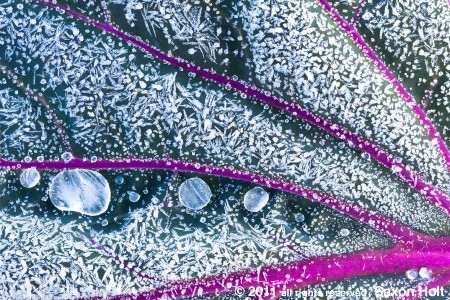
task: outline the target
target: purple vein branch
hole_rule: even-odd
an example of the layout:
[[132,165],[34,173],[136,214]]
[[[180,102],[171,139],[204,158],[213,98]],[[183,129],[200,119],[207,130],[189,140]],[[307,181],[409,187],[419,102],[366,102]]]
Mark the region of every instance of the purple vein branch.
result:
[[357,45],[361,48],[362,52],[366,53],[373,62],[392,84],[400,95],[411,108],[413,112],[417,115],[422,124],[427,131],[430,138],[435,141],[445,160],[448,169],[450,172],[450,152],[441,136],[424,112],[412,97],[378,57],[360,35],[352,24],[347,23],[331,5],[325,0],[318,0],[318,1],[332,17],[339,26],[349,35],[356,45]]
[[365,0],[361,0],[358,5],[356,10],[355,11],[354,15],[352,19],[352,25],[353,25],[357,22],[361,11],[364,4]]
[[[283,290],[304,288],[312,285],[358,277],[385,274],[400,274],[412,269],[426,267],[433,269],[450,268],[450,253],[417,251],[411,252],[405,252],[401,248],[395,247],[387,250],[368,250],[363,252],[329,257],[320,257],[281,265],[266,267],[256,270],[247,270],[227,275],[221,275],[198,279],[175,281],[168,285],[148,292],[144,292],[133,299],[160,299],[165,296],[174,299],[201,295],[233,293],[240,287],[246,289],[250,287],[267,287],[276,288],[274,293],[265,298],[276,298]],[[129,299],[124,295],[110,298],[113,299]]]
[[247,171],[223,166],[219,167],[194,162],[180,161],[168,158],[159,160],[155,159],[100,160],[93,162],[89,160],[84,160],[76,158],[68,162],[60,161],[44,161],[40,162],[36,161],[25,162],[9,161],[0,158],[0,166],[6,169],[15,170],[25,169],[33,167],[40,170],[92,169],[155,169],[168,170],[178,172],[190,172],[222,177],[244,181],[300,196],[324,205],[364,223],[377,230],[386,234],[409,247],[419,247],[422,249],[440,249],[446,246],[450,247],[450,241],[443,239],[431,238],[423,234],[417,232],[407,227],[376,212],[370,211],[331,195],[299,185],[283,179],[271,177]]
[[[102,23],[91,19],[79,13],[60,5],[42,0],[32,0],[45,5],[63,11],[67,14],[105,31],[141,49],[162,61],[190,72],[220,85],[229,86],[237,91],[259,100],[281,110],[285,111],[322,129],[340,139],[344,140],[353,144],[361,150],[367,153],[378,162],[391,169],[401,178],[430,201],[440,206],[450,215],[450,198],[424,179],[423,177],[410,170],[406,165],[399,163],[394,160],[394,156],[390,154],[376,145],[367,141],[343,127],[333,123],[322,117],[314,114],[302,108],[298,105],[276,97],[268,92],[259,89],[255,87],[202,68],[192,63],[159,51],[148,44],[137,38],[123,32],[109,24]],[[450,153],[448,157],[450,159]]]

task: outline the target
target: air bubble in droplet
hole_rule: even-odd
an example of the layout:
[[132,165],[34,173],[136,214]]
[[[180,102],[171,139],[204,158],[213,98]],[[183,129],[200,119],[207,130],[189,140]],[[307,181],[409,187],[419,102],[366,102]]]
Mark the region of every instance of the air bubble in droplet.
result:
[[197,178],[191,178],[187,180],[180,185],[179,192],[179,199],[182,205],[190,209],[195,210],[199,210],[203,208],[210,202],[212,195],[211,191],[209,187],[206,182],[201,179],[196,177]]
[[19,179],[21,184],[26,188],[31,188],[35,186],[39,183],[40,179],[40,173],[36,170],[37,169],[33,167],[28,169],[27,169],[22,172]]
[[259,187],[255,187],[247,192],[244,197],[244,207],[251,212],[257,212],[261,210],[267,203],[269,199],[269,195],[263,188]]

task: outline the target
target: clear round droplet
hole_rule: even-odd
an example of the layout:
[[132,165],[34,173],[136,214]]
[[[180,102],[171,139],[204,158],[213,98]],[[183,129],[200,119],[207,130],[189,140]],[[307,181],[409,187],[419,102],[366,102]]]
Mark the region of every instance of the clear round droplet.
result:
[[408,270],[405,274],[406,278],[410,280],[416,280],[419,275],[418,271],[414,269],[410,269],[412,270]]
[[421,278],[426,279],[431,279],[432,275],[432,270],[428,268],[424,267],[420,268],[418,273]]
[[123,184],[124,180],[125,179],[121,176],[117,176],[115,179],[115,183],[121,185],[119,184]]
[[111,194],[109,185],[106,179],[98,172],[90,170],[75,169],[75,170],[62,171],[55,176],[51,183],[49,193],[50,199],[54,206],[60,210],[65,211],[72,211],[87,215],[94,216],[104,213],[108,208],[111,198]]
[[40,173],[36,170],[37,169],[33,167],[28,169],[27,169],[22,172],[19,179],[22,186],[24,186],[26,188],[31,188],[35,186],[39,183],[40,179]]
[[305,220],[305,216],[301,213],[297,213],[295,217],[295,220],[298,222],[303,222]]
[[70,152],[66,152],[62,154],[62,157],[63,161],[67,163],[68,162],[71,160],[72,160],[73,156]]
[[267,203],[269,199],[269,195],[263,188],[259,187],[255,187],[247,192],[244,197],[244,207],[251,212],[257,212],[261,210]]
[[182,205],[192,210],[199,210],[203,208],[210,202],[212,195],[211,191],[209,187],[206,182],[201,179],[196,177],[197,178],[191,178],[187,180],[180,185],[179,192],[179,199]]
[[132,202],[136,202],[140,199],[140,195],[137,193],[133,191],[128,191],[127,194],[128,192],[129,200]]
[[351,232],[347,229],[345,228],[340,230],[340,235],[343,237],[345,237],[349,235],[350,233]]

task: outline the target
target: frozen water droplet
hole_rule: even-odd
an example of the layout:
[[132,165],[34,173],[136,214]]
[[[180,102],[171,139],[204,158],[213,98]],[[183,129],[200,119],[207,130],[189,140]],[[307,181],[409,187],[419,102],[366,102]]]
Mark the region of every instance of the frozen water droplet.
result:
[[124,180],[125,179],[121,176],[119,176],[115,178],[116,185],[117,184],[123,184]]
[[295,217],[295,220],[298,222],[303,222],[305,219],[304,215],[301,213],[297,213]]
[[38,156],[37,159],[38,162],[43,162],[44,161],[44,157],[42,156]]
[[102,221],[101,225],[103,226],[107,226],[109,222],[108,223],[108,219],[107,221],[106,219]]
[[95,171],[76,169],[74,170],[63,171],[57,174],[55,178],[51,182],[49,194],[50,194],[50,199],[54,206],[63,211],[73,211],[92,216],[100,215],[106,211],[109,205],[111,198],[111,194],[109,185],[105,178],[99,173]]
[[25,162],[30,162],[32,160],[30,156],[26,156],[24,159]]
[[94,163],[97,161],[97,157],[96,156],[92,156],[91,158],[91,162]]
[[351,232],[347,229],[345,228],[340,230],[340,235],[343,237],[345,237],[349,235],[350,233]]
[[21,184],[26,188],[31,188],[35,186],[39,183],[40,179],[40,175],[38,171],[34,167],[25,170],[22,172],[19,179]]
[[370,155],[367,153],[366,152],[362,153],[362,155],[363,159],[367,159],[366,160],[370,159]]
[[419,275],[417,270],[413,269],[412,270],[408,270],[405,274],[405,275],[409,280],[413,280],[417,279],[418,275]]
[[201,217],[200,220],[201,223],[205,223],[206,222],[206,218],[205,217]]
[[62,154],[62,157],[63,161],[67,163],[68,162],[71,160],[72,160],[73,157],[71,153],[70,152],[66,152]]
[[261,210],[267,203],[269,199],[269,195],[263,188],[259,187],[255,187],[247,192],[244,197],[244,207],[248,210],[252,212],[257,212]]
[[209,187],[206,182],[201,179],[196,177],[197,178],[191,178],[182,183],[179,189],[179,199],[182,205],[190,209],[195,210],[199,210],[203,208],[210,202],[212,195],[211,191]]
[[432,270],[428,268],[424,267],[420,268],[418,273],[421,278],[426,279],[431,279],[432,275]]
[[345,143],[343,142],[339,142],[338,147],[339,145],[339,148],[343,149],[345,147]]
[[132,202],[136,202],[140,199],[140,195],[137,193],[133,191],[128,191],[127,194],[128,192],[129,200]]

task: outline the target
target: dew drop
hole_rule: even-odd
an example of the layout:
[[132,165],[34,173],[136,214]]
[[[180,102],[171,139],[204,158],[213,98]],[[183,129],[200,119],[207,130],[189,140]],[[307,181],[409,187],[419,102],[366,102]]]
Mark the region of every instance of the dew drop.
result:
[[140,195],[137,193],[133,191],[128,191],[127,194],[128,192],[129,200],[132,202],[136,202],[140,199]]
[[72,160],[73,157],[71,153],[70,152],[66,152],[62,154],[62,157],[63,161],[67,163],[68,162],[71,160]]
[[426,279],[431,279],[432,275],[432,270],[428,268],[424,267],[420,268],[418,273],[421,278]]
[[35,186],[39,183],[40,179],[40,173],[36,170],[37,169],[33,167],[28,169],[27,169],[22,172],[19,179],[21,184],[26,188],[31,188]]
[[92,216],[100,215],[106,211],[109,205],[111,198],[111,194],[109,185],[106,179],[99,173],[95,171],[76,169],[74,170],[62,171],[55,176],[51,183],[49,193],[50,199],[55,207],[63,211],[73,211]]
[[295,220],[298,222],[303,222],[305,220],[305,216],[301,213],[297,213],[295,217]]
[[121,185],[119,184],[123,184],[124,180],[125,179],[121,176],[117,176],[115,179],[115,183]]
[[195,210],[199,210],[203,208],[210,202],[212,195],[211,191],[209,187],[206,182],[201,179],[196,177],[197,178],[191,178],[187,180],[180,185],[179,192],[179,199],[182,205],[190,209]]
[[410,280],[414,280],[417,279],[418,275],[419,275],[417,270],[413,269],[409,270],[405,273],[406,278]]
[[349,235],[350,233],[351,232],[347,229],[345,228],[340,230],[340,235],[343,237],[345,237]]
[[263,188],[259,187],[255,187],[247,192],[244,197],[244,207],[251,212],[257,212],[261,210],[267,203],[269,199],[269,195]]

